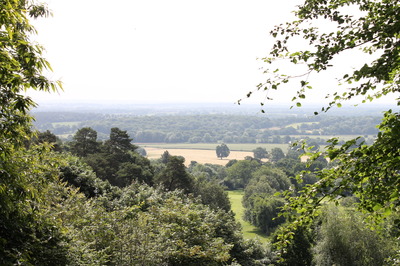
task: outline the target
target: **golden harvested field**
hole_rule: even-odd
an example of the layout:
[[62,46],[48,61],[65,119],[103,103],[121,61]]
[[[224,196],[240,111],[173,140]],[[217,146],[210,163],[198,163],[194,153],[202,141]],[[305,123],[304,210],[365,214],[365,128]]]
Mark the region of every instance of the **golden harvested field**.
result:
[[168,149],[149,147],[145,147],[146,152],[149,159],[156,159],[160,158],[163,153],[167,150],[171,155],[176,156],[183,156],[185,159],[185,164],[189,165],[191,161],[196,161],[202,164],[208,163],[212,164],[225,165],[228,161],[233,159],[242,160],[247,156],[253,156],[253,152],[231,151],[229,157],[221,159],[217,158],[215,150],[209,150],[187,149]]

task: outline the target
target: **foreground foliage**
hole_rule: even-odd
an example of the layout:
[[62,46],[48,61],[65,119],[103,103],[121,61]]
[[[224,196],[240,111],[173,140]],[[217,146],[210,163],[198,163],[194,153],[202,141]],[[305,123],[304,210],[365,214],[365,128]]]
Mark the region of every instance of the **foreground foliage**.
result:
[[62,245],[64,237],[54,221],[42,212],[40,204],[44,199],[42,187],[46,186],[55,176],[57,162],[45,156],[47,151],[45,147],[33,147],[27,152],[24,147],[25,141],[33,135],[30,129],[32,118],[28,114],[29,108],[34,105],[33,101],[21,94],[29,88],[46,91],[57,90],[59,83],[50,81],[42,75],[42,71],[50,68],[48,63],[41,55],[43,50],[40,46],[30,42],[30,36],[36,32],[29,22],[29,17],[38,17],[50,14],[44,6],[26,1],[1,1],[0,34],[1,39],[0,52],[0,160],[0,264],[4,265],[17,264],[51,265],[66,261],[66,250]]
[[[400,26],[399,19],[400,6],[397,0],[337,1],[311,1],[305,0],[295,12],[297,20],[276,26],[270,34],[277,39],[270,53],[271,58],[264,58],[265,62],[272,65],[283,59],[301,68],[297,74],[280,73],[279,69],[266,70],[268,77],[266,82],[258,86],[259,90],[268,90],[282,89],[285,84],[295,80],[299,80],[298,89],[293,98],[297,106],[301,106],[301,100],[306,98],[309,93],[308,89],[313,89],[309,76],[329,69],[333,66],[332,62],[341,55],[350,55],[345,51],[359,49],[375,57],[370,57],[366,55],[362,58],[363,62],[338,79],[340,83],[345,84],[346,88],[344,92],[335,91],[329,94],[330,103],[321,110],[326,111],[334,106],[341,107],[343,101],[353,99],[357,96],[365,96],[363,102],[373,100],[389,94],[397,96],[400,91],[399,83],[400,67],[399,38]],[[349,141],[337,148],[338,140],[332,139],[325,156],[331,160],[335,167],[318,172],[318,180],[315,184],[306,186],[299,195],[286,193],[288,202],[285,208],[289,222],[278,237],[278,245],[283,253],[287,252],[287,248],[296,231],[310,224],[320,212],[318,207],[326,199],[335,201],[339,198],[351,194],[355,195],[360,201],[357,208],[367,213],[375,220],[381,220],[391,214],[399,212],[399,161],[400,155],[399,142],[399,113],[388,110],[379,126],[380,131],[374,143],[368,146],[356,139]],[[302,38],[307,49],[292,51],[291,40],[298,40]],[[312,159],[319,157],[321,153],[317,152]],[[320,27],[328,24],[333,27]],[[399,105],[399,98],[395,100]]]
[[320,219],[320,225],[316,229],[316,244],[313,248],[314,256],[314,263],[317,265],[385,265],[388,261],[384,261],[392,256],[398,247],[393,243],[391,243],[392,239],[386,235],[380,235],[364,225],[363,220],[366,216],[354,211],[352,208],[345,209],[334,206],[326,206]]

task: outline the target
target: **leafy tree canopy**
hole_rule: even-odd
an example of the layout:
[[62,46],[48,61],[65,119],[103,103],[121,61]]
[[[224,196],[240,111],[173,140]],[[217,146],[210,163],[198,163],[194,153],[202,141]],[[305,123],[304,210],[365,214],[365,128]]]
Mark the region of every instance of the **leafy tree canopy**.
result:
[[169,156],[168,161],[165,168],[155,177],[155,182],[158,184],[163,185],[166,190],[171,191],[179,189],[185,191],[183,192],[189,193],[193,191],[193,178],[187,173],[183,158],[176,156]]
[[57,251],[56,247],[60,247],[62,239],[52,220],[46,218],[38,207],[43,199],[40,188],[45,186],[54,176],[53,166],[57,163],[45,156],[46,148],[33,146],[30,151],[25,151],[23,144],[32,137],[31,124],[32,118],[28,112],[35,104],[30,98],[23,95],[26,90],[31,89],[46,91],[57,90],[61,83],[51,81],[43,75],[43,71],[50,68],[49,63],[42,56],[42,46],[32,43],[30,39],[35,30],[29,22],[29,17],[35,18],[49,15],[49,11],[43,5],[39,5],[32,1],[1,1],[0,6],[0,102],[0,259],[1,265],[26,264],[28,257],[33,265],[47,265],[61,263],[65,257],[63,247]]
[[280,160],[281,159],[285,158],[285,154],[283,152],[281,148],[276,147],[271,150],[271,160],[272,162],[276,162]]
[[266,148],[261,147],[257,147],[257,148],[253,150],[254,158],[259,159],[267,158],[268,157],[268,153],[266,149]]
[[260,166],[261,168],[261,163],[256,160],[240,160],[235,163],[228,168],[227,169],[227,176],[224,181],[224,185],[225,185],[230,189],[242,189],[246,187],[252,177],[252,173],[258,169]]
[[216,149],[216,151],[217,157],[221,158],[221,159],[225,157],[228,157],[230,153],[230,151],[227,145],[223,143],[222,144],[217,146]]
[[85,157],[89,154],[92,154],[97,152],[99,148],[99,144],[97,141],[97,132],[91,128],[89,127],[85,127],[78,130],[73,137],[73,140],[70,145],[71,147],[71,152],[76,155],[81,157]]
[[110,137],[105,143],[106,148],[111,152],[114,153],[123,153],[129,151],[133,151],[138,147],[130,143],[133,141],[127,133],[127,131],[125,131],[115,127],[116,128],[111,128]]

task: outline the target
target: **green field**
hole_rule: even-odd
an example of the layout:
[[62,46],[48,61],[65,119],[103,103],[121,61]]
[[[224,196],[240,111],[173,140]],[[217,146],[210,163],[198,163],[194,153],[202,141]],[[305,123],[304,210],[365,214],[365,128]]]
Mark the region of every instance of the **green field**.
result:
[[241,190],[236,190],[234,191],[228,191],[228,195],[231,203],[232,209],[232,210],[235,214],[236,221],[240,222],[240,223],[242,227],[242,231],[245,239],[251,239],[255,238],[259,239],[262,243],[266,243],[270,242],[266,235],[262,233],[259,229],[255,227],[248,222],[243,220],[244,208],[242,205],[242,200],[244,192]]
[[[144,148],[149,147],[165,149],[178,149],[211,150],[215,150],[219,144],[215,143],[135,143],[139,146]],[[233,143],[231,144],[227,144],[230,150],[235,151],[246,151],[250,152],[258,147],[266,148],[268,152],[273,148],[277,147],[282,149],[285,153],[290,145],[286,144],[281,144],[249,143]]]

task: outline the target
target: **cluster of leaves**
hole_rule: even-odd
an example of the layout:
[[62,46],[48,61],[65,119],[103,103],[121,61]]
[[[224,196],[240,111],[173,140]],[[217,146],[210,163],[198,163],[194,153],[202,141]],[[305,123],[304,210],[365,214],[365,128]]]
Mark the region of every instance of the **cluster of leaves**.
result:
[[65,238],[57,224],[40,206],[48,200],[45,194],[46,187],[56,179],[59,162],[57,159],[47,157],[48,148],[39,146],[36,146],[27,151],[21,148],[17,149],[9,149],[5,155],[3,152],[0,168],[1,175],[0,194],[1,217],[0,222],[0,264],[6,265],[26,263],[46,265],[61,263],[66,261],[67,252],[63,244]]
[[257,148],[253,150],[253,154],[255,159],[261,159],[268,158],[269,156],[268,152],[267,152],[266,148],[258,147]]
[[[277,39],[270,53],[271,57],[264,58],[265,62],[272,64],[278,59],[284,59],[296,65],[306,66],[304,73],[296,75],[279,74],[279,69],[274,70],[266,82],[258,85],[259,90],[277,89],[282,85],[289,82],[294,78],[303,77],[300,81],[300,87],[293,99],[297,106],[301,106],[300,100],[306,98],[306,89],[313,89],[307,79],[311,72],[318,73],[332,67],[332,60],[340,55],[345,51],[360,48],[365,53],[378,55],[377,59],[367,63],[350,73],[344,74],[340,81],[349,85],[346,92],[339,94],[338,92],[332,93],[331,100],[328,107],[322,110],[326,110],[335,105],[341,107],[341,101],[348,100],[361,95],[371,101],[389,93],[399,92],[398,84],[399,80],[399,24],[398,20],[399,8],[398,2],[394,0],[382,1],[371,0],[367,1],[340,1],[333,0],[329,1],[304,1],[295,12],[298,20],[277,26],[271,31],[271,35]],[[295,38],[300,35],[309,45],[309,50],[291,52],[290,40]],[[334,30],[327,32],[321,32],[318,25],[330,25]],[[351,14],[357,9],[359,14]],[[271,74],[267,69],[266,73]]]
[[250,180],[252,172],[259,168],[261,166],[261,162],[257,160],[240,160],[238,161],[230,161],[227,165],[227,170],[226,168],[227,175],[224,181],[224,185],[231,189],[244,189],[247,185]]

